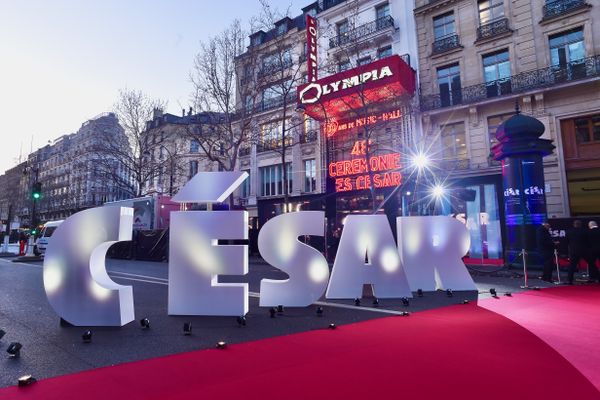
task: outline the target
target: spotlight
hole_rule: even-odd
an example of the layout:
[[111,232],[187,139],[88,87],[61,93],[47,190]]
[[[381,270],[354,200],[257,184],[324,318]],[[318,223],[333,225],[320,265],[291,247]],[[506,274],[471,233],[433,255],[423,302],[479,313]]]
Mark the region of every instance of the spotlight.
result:
[[317,316],[322,317],[323,313],[323,311],[324,311],[322,306],[318,306],[316,310],[316,312]]
[[218,343],[217,341],[216,348],[219,349],[225,349],[227,345],[225,341],[219,341]]
[[497,296],[498,298],[497,293],[497,292],[495,288],[490,288],[490,292],[491,296],[496,298]]
[[374,298],[373,302],[373,306],[376,307],[378,307],[379,306],[379,302],[378,298]]
[[446,292],[447,297],[453,297],[453,293],[451,289],[447,289]]
[[150,322],[148,318],[144,318],[140,320],[140,324],[143,329],[149,329],[150,327]]
[[506,291],[505,296],[510,297],[512,297],[512,293],[511,292],[507,292]]
[[191,322],[187,322],[183,324],[183,334],[187,336],[190,336],[192,333],[192,324]]
[[329,324],[328,328],[331,329],[336,329],[336,325],[334,323],[330,323],[332,324]]
[[429,165],[430,161],[428,157],[426,155],[422,153],[417,153],[419,154],[414,155],[411,160],[413,167],[419,170],[421,170],[425,168]]
[[432,188],[432,194],[436,197],[438,198],[443,196],[445,192],[445,191],[444,187],[438,184]]
[[37,381],[36,380],[32,375],[25,375],[18,378],[18,386],[21,387],[27,386]]
[[4,330],[0,329],[0,339],[2,339],[6,333]]
[[92,334],[91,330],[86,330],[82,335],[82,339],[84,343],[91,343],[92,339]]
[[355,306],[360,306],[361,302],[359,298],[357,298],[354,300]]
[[469,300],[465,299],[463,300],[463,304],[469,304]]
[[417,296],[419,297],[423,297],[423,291],[422,289],[418,289],[417,292]]
[[409,299],[405,297],[402,297],[401,299],[403,306],[408,307],[410,303],[409,304]]
[[277,313],[279,314],[283,314],[284,310],[284,309],[283,305],[278,305],[277,308]]
[[403,311],[398,315],[406,317],[410,316],[410,313],[406,311]]
[[238,316],[237,318],[237,322],[239,326],[246,326],[246,317],[244,316]]
[[269,310],[270,316],[271,318],[275,318],[276,314],[276,312],[275,308],[270,308]]
[[10,358],[16,358],[20,356],[20,351],[22,347],[22,344],[18,342],[11,342],[6,351],[9,355]]

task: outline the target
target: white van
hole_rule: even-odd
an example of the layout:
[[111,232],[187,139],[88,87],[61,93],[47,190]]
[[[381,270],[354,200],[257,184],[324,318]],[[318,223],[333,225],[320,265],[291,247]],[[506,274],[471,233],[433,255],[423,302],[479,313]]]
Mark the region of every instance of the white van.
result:
[[48,243],[49,239],[52,235],[57,227],[64,221],[62,219],[57,221],[50,221],[45,224],[41,231],[40,235],[36,241],[36,245],[34,249],[36,254],[41,255],[45,253]]

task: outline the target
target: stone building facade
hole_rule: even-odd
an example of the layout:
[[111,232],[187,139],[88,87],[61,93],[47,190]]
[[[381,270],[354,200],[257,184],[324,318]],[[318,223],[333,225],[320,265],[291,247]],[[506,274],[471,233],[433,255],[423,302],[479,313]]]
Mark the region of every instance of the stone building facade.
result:
[[446,172],[449,184],[474,190],[477,198],[470,202],[450,201],[444,212],[465,217],[471,233],[473,255],[484,258],[501,258],[503,205],[500,164],[490,158],[490,149],[495,143],[495,131],[500,123],[514,114],[516,103],[523,113],[539,118],[546,128],[543,138],[552,139],[556,147],[554,153],[544,158],[547,208],[550,217],[600,214],[600,70],[600,2],[593,0],[417,0],[414,12],[419,43],[420,107],[423,133],[433,145],[431,151],[441,170]]

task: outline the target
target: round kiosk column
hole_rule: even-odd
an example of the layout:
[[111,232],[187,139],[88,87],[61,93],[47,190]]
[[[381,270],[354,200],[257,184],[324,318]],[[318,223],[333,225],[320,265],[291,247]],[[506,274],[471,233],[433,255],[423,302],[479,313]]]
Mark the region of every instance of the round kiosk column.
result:
[[[528,116],[522,115],[517,107],[516,114],[497,127],[496,136],[499,143],[492,147],[492,158],[502,161],[503,193],[505,212],[506,235],[507,239],[505,245],[506,255],[508,262],[520,262],[521,258],[517,257],[524,248],[530,256],[537,252],[536,231],[539,226],[547,216],[546,209],[543,157],[552,153],[555,147],[550,140],[540,138],[546,129],[538,119]],[[538,259],[529,257],[533,261]]]

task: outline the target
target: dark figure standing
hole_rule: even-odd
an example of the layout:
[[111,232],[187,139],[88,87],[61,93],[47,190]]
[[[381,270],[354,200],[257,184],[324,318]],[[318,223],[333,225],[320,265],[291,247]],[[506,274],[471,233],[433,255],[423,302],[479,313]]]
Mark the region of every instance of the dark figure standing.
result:
[[589,229],[587,233],[588,256],[587,260],[589,269],[589,281],[594,282],[592,281],[600,282],[600,273],[596,265],[596,260],[600,260],[600,229],[596,221],[590,221],[588,224]]
[[575,220],[573,223],[573,228],[567,232],[567,236],[569,255],[570,262],[568,272],[568,282],[571,286],[574,282],[574,275],[581,259],[584,259],[587,251],[587,232],[583,229],[581,220]]
[[550,224],[546,221],[537,229],[537,246],[543,262],[543,271],[542,280],[548,282],[552,283],[552,278],[554,267],[554,255],[555,243],[552,238],[550,231]]

